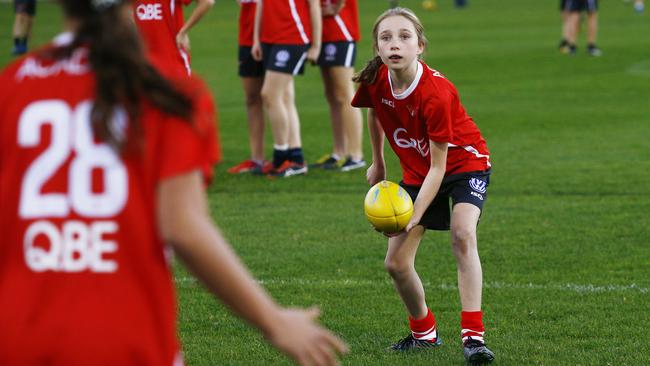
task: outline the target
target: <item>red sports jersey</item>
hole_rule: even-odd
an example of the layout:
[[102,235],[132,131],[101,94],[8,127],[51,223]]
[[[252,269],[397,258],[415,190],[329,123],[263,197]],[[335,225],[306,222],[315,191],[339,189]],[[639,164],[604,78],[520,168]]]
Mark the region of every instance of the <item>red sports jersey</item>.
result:
[[485,170],[490,167],[489,154],[485,141],[476,125],[466,112],[461,103],[456,88],[441,73],[428,67],[424,62],[419,62],[417,77],[412,84],[404,93],[397,95],[393,93],[388,69],[385,64],[379,69],[376,82],[370,85],[361,85],[352,101],[352,106],[373,108],[391,146],[399,158],[402,167],[404,183],[412,185],[421,185],[430,167],[430,153],[429,140],[437,142],[447,142],[449,147],[447,158],[446,175],[464,172]]
[[[357,0],[346,0],[344,6],[339,14],[334,16],[323,16],[323,31],[322,39],[323,43],[328,42],[337,42],[344,41],[351,42],[360,40],[359,23],[359,17],[358,13]],[[321,4],[325,6],[329,4],[336,4],[341,0],[321,0]]]
[[134,18],[144,42],[149,59],[158,69],[166,75],[173,76],[187,75],[191,74],[189,53],[177,47],[176,37],[184,22],[182,4],[189,4],[192,0],[134,0]]
[[311,22],[308,0],[263,0],[262,19],[260,39],[262,43],[291,45],[310,44],[312,35]]
[[[174,287],[155,215],[157,185],[166,178],[211,166],[219,156],[215,130],[213,105],[204,85],[184,76],[182,90],[192,90],[196,108],[194,125],[164,114],[143,101],[140,120],[142,142],[120,155],[93,137],[89,120],[94,92],[94,77],[86,63],[87,49],[76,49],[70,59],[56,62],[43,60],[33,54],[11,65],[0,74],[0,167],[0,365],[135,365],[183,365],[176,330],[176,310]],[[119,131],[128,131],[127,114],[117,111],[113,126]]]
[[257,0],[240,0],[239,30],[239,46],[245,46],[250,47],[253,45],[254,31],[254,25],[256,6]]

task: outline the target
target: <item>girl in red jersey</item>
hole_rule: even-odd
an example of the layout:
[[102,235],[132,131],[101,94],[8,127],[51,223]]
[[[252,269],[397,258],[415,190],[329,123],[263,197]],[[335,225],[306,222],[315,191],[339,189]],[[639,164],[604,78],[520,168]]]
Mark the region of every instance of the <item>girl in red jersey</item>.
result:
[[219,154],[215,133],[214,107],[206,87],[195,79],[182,77],[175,87],[147,63],[131,18],[131,3],[118,0],[60,0],[70,33],[57,38],[52,46],[9,65],[0,75],[0,215],[0,365],[183,365],[179,342],[176,335],[176,307],[173,283],[165,248],[169,244],[192,271],[235,312],[260,329],[272,344],[302,364],[336,364],[335,353],[346,347],[334,335],[313,323],[316,311],[282,309],[258,286],[213,224],[208,212],[203,178],[209,178]]
[[251,53],[256,6],[257,0],[237,0],[240,6],[239,25],[239,53],[238,57],[239,63],[239,68],[238,72],[241,79],[245,95],[248,121],[248,131],[250,151],[250,158],[228,169],[228,173],[235,174],[247,173],[262,174],[270,169],[270,163],[264,160],[264,113],[261,94],[265,71],[263,63],[254,59]]
[[[354,79],[361,84],[352,102],[353,107],[368,107],[368,122],[374,160],[366,173],[371,186],[386,178],[383,150],[384,135],[399,158],[403,173],[403,181],[399,183],[414,199],[413,216],[404,231],[389,237],[385,265],[408,312],[411,333],[391,347],[396,351],[434,347],[440,344],[434,315],[427,306],[423,286],[414,266],[417,250],[426,229],[451,231],[452,248],[457,261],[459,288],[461,303],[461,335],[465,357],[469,364],[490,363],[495,355],[485,346],[481,307],[482,273],[477,247],[476,229],[486,195],[490,172],[489,152],[478,128],[464,110],[454,86],[440,73],[419,60],[427,44],[423,28],[417,17],[409,9],[395,8],[387,11],[378,18],[373,29],[373,45],[377,55]],[[453,205],[451,216],[448,208],[450,197]]]
[[359,18],[356,0],[322,0],[323,28],[323,40],[322,51],[318,60],[325,89],[325,94],[329,104],[333,138],[333,152],[324,156],[311,166],[326,169],[339,169],[343,171],[348,171],[361,168],[365,166],[362,149],[362,117],[360,111],[353,108],[349,103],[354,93],[354,87],[351,80],[354,72],[353,66],[356,58],[356,43],[359,39]]
[[190,42],[188,33],[210,9],[214,4],[214,0],[197,0],[197,4],[185,23],[183,12],[183,6],[189,5],[193,0],[134,0],[133,7],[135,21],[142,36],[149,59],[158,69],[166,75],[176,76],[191,74],[190,59]]
[[299,118],[295,104],[293,76],[303,73],[305,61],[316,62],[320,53],[321,39],[321,15],[320,0],[258,0],[255,19],[254,40],[251,52],[255,60],[262,61],[266,70],[261,94],[265,111],[271,123],[274,143],[272,175],[284,177],[306,174],[307,170],[303,157]]

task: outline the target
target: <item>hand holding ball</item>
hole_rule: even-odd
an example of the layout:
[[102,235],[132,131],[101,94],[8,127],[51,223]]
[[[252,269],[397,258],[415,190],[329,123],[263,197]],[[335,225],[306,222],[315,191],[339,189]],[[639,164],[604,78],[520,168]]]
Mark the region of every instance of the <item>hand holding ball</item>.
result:
[[402,187],[395,183],[383,180],[371,187],[366,196],[364,202],[364,208],[365,214],[370,223],[378,230],[387,233],[393,233],[398,232],[404,229],[413,215],[413,204],[409,195]]

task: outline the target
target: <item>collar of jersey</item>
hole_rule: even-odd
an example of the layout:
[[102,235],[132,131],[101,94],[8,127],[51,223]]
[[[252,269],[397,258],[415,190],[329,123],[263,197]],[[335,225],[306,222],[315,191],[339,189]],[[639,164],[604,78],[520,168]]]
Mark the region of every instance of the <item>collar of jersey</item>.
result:
[[400,100],[406,99],[415,89],[423,73],[423,69],[422,65],[418,60],[417,65],[417,69],[415,78],[413,81],[405,91],[399,94],[394,93],[391,79],[390,75],[390,71],[387,67],[388,78],[391,91],[392,94],[395,99]]

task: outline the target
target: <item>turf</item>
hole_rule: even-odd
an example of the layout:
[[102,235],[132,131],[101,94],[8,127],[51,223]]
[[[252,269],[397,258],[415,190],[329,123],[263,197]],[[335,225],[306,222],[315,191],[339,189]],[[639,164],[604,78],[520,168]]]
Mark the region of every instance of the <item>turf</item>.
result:
[[[500,365],[650,365],[645,326],[650,318],[650,110],[648,87],[650,80],[650,37],[646,36],[650,14],[635,14],[630,5],[621,1],[601,1],[599,46],[605,51],[602,58],[588,58],[583,33],[576,57],[558,54],[560,19],[556,2],[529,0],[474,1],[462,12],[452,8],[452,1],[440,1],[437,12],[417,11],[424,23],[430,43],[426,61],[456,83],[463,102],[488,141],[494,168],[488,199],[479,229],[479,244],[485,277],[484,307],[488,341]],[[247,157],[248,147],[242,89],[236,73],[236,31],[237,7],[235,1],[221,1],[192,34],[193,69],[209,83],[220,106],[220,126],[224,158],[209,194],[214,218],[255,276],[283,305],[300,306],[319,305],[323,312],[322,321],[348,341],[352,352],[341,361],[350,365],[463,365],[459,342],[459,309],[455,265],[446,233],[427,233],[417,259],[417,268],[426,285],[428,301],[438,320],[443,346],[431,352],[397,355],[384,350],[390,343],[407,334],[407,322],[403,308],[382,266],[386,240],[371,230],[362,213],[362,201],[368,187],[362,170],[348,173],[311,172],[305,177],[271,181],[260,177],[227,175],[224,170]],[[260,336],[214,300],[179,264],[174,269],[180,298],[180,333],[188,365],[226,365],[289,364],[288,360],[265,344]],[[332,148],[328,115],[318,71],[309,66],[306,76],[296,79],[297,99],[307,160],[313,161]],[[357,67],[370,57],[370,28],[376,16],[387,6],[384,0],[360,0],[363,34]],[[59,13],[54,3],[40,3],[32,43],[43,43],[60,29]],[[11,23],[11,4],[1,3],[0,22],[6,35]],[[9,62],[10,36],[0,38],[0,66]],[[389,180],[400,180],[399,166],[388,150]],[[419,10],[420,1],[412,0],[401,3]]]

